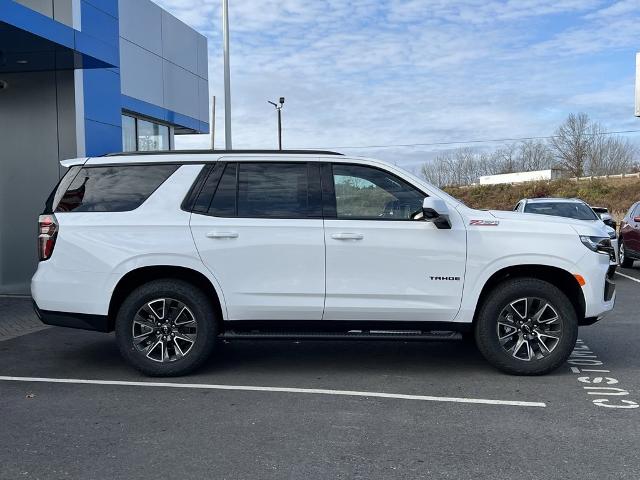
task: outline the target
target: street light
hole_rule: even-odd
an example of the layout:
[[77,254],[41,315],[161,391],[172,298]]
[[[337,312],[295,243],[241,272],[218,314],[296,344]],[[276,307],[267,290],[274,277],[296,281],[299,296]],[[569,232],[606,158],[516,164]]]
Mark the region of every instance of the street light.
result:
[[267,102],[272,105],[276,108],[278,117],[278,138],[279,150],[282,150],[282,132],[281,111],[286,98],[280,96],[278,105],[277,103],[270,101]]
[[223,40],[224,74],[225,107],[225,150],[232,150],[231,117],[231,95],[230,78],[229,27],[228,0],[223,0]]

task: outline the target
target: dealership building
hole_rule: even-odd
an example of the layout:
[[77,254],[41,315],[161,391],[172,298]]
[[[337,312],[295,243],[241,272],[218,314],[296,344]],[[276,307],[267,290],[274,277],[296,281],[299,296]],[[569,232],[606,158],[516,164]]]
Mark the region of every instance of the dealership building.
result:
[[36,266],[37,215],[42,211],[47,196],[63,173],[58,160],[123,151],[172,149],[175,135],[209,132],[208,58],[206,38],[149,0],[0,0],[0,294],[28,293],[29,280]]

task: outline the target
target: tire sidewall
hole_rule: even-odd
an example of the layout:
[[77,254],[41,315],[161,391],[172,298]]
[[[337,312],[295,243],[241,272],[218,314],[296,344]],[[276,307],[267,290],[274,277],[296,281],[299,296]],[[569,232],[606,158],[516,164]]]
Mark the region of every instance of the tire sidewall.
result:
[[[116,317],[115,328],[117,342],[121,353],[126,360],[137,369],[148,375],[155,376],[169,376],[184,375],[201,365],[210,355],[215,343],[217,332],[214,309],[210,301],[202,291],[186,282],[175,280],[156,280],[135,289],[126,299],[121,306]],[[196,319],[197,329],[196,342],[186,356],[173,362],[162,363],[149,359],[136,349],[133,342],[132,324],[136,314],[141,307],[148,302],[159,298],[169,298],[181,301],[190,309]]]
[[[556,369],[566,361],[575,346],[578,333],[578,325],[576,312],[572,304],[563,292],[550,283],[535,279],[515,279],[495,286],[493,291],[484,302],[477,319],[475,331],[478,347],[487,360],[499,369],[511,374],[528,375],[537,375],[544,374]],[[545,300],[559,313],[562,324],[562,336],[559,343],[549,355],[539,360],[527,361],[517,359],[504,350],[499,342],[497,334],[497,324],[500,312],[511,302],[521,297],[535,297]]]
[[[625,268],[630,268],[633,266],[634,260],[633,258],[629,257],[626,247],[622,238],[620,238],[619,245],[619,249],[620,265]],[[622,259],[621,252],[624,252],[624,259]]]

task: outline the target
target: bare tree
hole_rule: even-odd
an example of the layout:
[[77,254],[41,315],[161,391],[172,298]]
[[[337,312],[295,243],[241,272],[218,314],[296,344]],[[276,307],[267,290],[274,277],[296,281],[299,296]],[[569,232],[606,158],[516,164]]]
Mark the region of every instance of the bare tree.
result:
[[546,143],[540,140],[525,140],[518,144],[518,163],[519,171],[534,171],[552,168],[554,164],[554,159],[552,151]]
[[589,131],[590,125],[590,121],[588,115],[584,113],[575,114],[571,113],[563,124],[559,127],[550,141],[551,146],[555,154],[559,164],[568,171],[572,175],[578,177],[583,176],[587,162],[592,138]]
[[573,176],[618,174],[640,170],[640,163],[635,160],[637,151],[633,144],[620,136],[608,134],[600,123],[590,121],[586,114],[570,114],[548,143],[541,140],[527,140],[517,143],[507,144],[489,153],[480,153],[469,147],[461,148],[438,155],[433,161],[422,166],[422,175],[432,183],[441,186],[469,185],[476,182],[480,176],[517,172],[533,171],[559,167],[566,170]]
[[511,173],[519,171],[518,164],[518,159],[517,155],[518,153],[516,144],[512,143],[511,144],[507,144],[500,148],[494,151],[492,155],[495,172],[492,173],[500,174]]
[[421,168],[421,172],[423,177],[432,183],[440,186],[467,185],[477,182],[479,176],[490,174],[488,156],[477,152],[470,148],[461,148],[438,155],[433,161],[424,164]]
[[605,130],[600,123],[593,123],[590,128],[591,141],[588,156],[588,171],[590,175],[606,175],[630,172],[634,167],[635,148],[628,140],[616,135],[609,135],[605,133]]

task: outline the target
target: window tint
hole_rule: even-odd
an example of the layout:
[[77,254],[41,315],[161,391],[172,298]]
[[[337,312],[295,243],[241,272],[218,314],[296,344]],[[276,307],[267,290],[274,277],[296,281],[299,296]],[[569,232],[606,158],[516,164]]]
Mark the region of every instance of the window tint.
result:
[[576,202],[560,202],[556,203],[548,202],[529,202],[525,207],[525,213],[531,213],[557,216],[581,220],[598,220],[599,218],[590,207],[585,204]]
[[83,167],[78,172],[55,207],[55,212],[114,212],[129,211],[138,207],[177,169],[178,165],[158,165],[128,166],[91,167]]
[[209,215],[224,217],[231,217],[236,216],[236,201],[237,171],[237,163],[229,163],[226,166],[213,197],[209,211]]
[[396,220],[408,220],[413,218],[415,214],[422,211],[422,205],[426,195],[393,175],[378,169],[365,166],[333,164],[333,176],[335,188],[337,218],[350,218]]
[[308,177],[308,167],[306,163],[239,163],[237,207],[239,217],[264,218],[294,218],[307,217],[309,210]]

